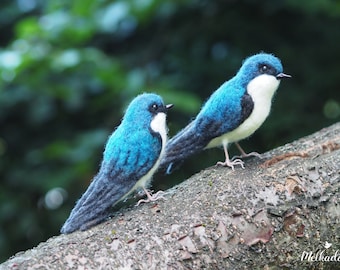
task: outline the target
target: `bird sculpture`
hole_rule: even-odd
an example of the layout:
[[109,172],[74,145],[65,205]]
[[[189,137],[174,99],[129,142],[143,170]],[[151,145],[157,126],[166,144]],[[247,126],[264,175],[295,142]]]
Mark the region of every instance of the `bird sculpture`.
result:
[[152,195],[146,189],[158,167],[165,150],[167,138],[166,113],[168,109],[172,107],[172,104],[164,105],[162,98],[155,94],[141,94],[134,99],[130,104],[127,109],[121,123],[108,139],[99,171],[94,178],[86,191],[77,202],[70,215],[61,229],[61,233],[66,234],[79,230],[85,230],[105,220],[109,215],[110,208],[125,198],[132,192],[137,189],[143,189],[149,199],[142,201],[144,202],[157,200],[161,197],[159,193]]
[[230,167],[234,170],[234,166],[238,165],[244,168],[244,163],[240,158],[230,159],[227,148],[229,144],[235,142],[241,152],[242,157],[252,156],[260,154],[254,152],[247,155],[237,142],[253,134],[262,124],[270,113],[271,105],[273,97],[282,79],[292,77],[282,72],[284,71],[280,60],[272,54],[260,53],[246,59],[241,67],[235,76],[221,85],[210,97],[203,106],[195,119],[173,137],[169,141],[166,147],[166,153],[161,161],[160,168],[168,174],[172,172],[174,168],[178,167],[181,162],[191,156],[205,149],[222,146],[224,148],[225,160],[216,163],[219,165]]

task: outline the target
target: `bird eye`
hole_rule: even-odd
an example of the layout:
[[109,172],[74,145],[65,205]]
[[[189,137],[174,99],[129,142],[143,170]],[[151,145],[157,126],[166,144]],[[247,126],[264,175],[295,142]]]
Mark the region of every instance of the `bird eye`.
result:
[[151,105],[150,110],[150,111],[155,112],[158,110],[159,106],[158,105],[154,103],[154,104]]
[[267,65],[261,65],[259,69],[261,73],[266,73],[268,70],[269,69]]

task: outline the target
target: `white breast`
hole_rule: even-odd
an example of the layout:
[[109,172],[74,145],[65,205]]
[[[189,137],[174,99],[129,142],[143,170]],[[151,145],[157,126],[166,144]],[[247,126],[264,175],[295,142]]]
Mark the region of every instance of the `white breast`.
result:
[[162,142],[162,146],[159,158],[158,159],[154,165],[147,174],[140,179],[136,184],[131,191],[137,189],[135,188],[143,187],[147,186],[147,184],[151,179],[153,175],[158,168],[160,161],[162,158],[164,154],[167,140],[167,133],[166,118],[166,114],[164,113],[158,113],[153,119],[150,124],[151,129],[155,132],[159,133],[161,137]]
[[238,127],[230,132],[221,136],[210,141],[206,148],[216,147],[219,146],[224,145],[241,140],[249,136],[255,132],[262,124],[265,120],[269,114],[271,107],[272,98],[280,83],[280,80],[278,80],[273,76],[264,74],[259,76],[254,79],[248,84],[247,91],[250,96],[251,96],[254,103],[254,107],[252,112],[248,118]]

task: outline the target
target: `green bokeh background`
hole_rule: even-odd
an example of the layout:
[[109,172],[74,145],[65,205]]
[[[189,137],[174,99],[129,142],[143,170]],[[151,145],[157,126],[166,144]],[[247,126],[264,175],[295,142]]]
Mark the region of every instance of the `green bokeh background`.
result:
[[[32,247],[58,233],[77,199],[86,188],[97,171],[106,138],[119,123],[127,104],[138,94],[144,92],[157,92],[168,103],[176,104],[168,117],[170,136],[186,125],[199,110],[200,106],[217,87],[235,74],[245,57],[261,51],[274,53],[282,60],[285,72],[292,75],[294,79],[283,81],[275,98],[271,115],[255,135],[241,143],[246,150],[263,152],[318,130],[340,120],[340,30],[340,2],[328,0],[266,0],[218,1],[202,0],[133,0],[129,1],[83,0],[2,0],[0,6],[0,263],[18,251]],[[154,188],[164,190],[223,158],[223,151],[217,149],[207,151],[187,161],[180,171],[168,177],[156,176]]]

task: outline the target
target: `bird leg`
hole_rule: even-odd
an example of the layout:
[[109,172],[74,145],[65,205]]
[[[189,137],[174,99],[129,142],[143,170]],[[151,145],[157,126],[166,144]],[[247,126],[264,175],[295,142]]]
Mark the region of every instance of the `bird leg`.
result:
[[166,200],[164,196],[162,196],[166,193],[162,191],[158,191],[158,192],[154,194],[153,195],[151,190],[150,192],[144,187],[143,186],[143,190],[147,197],[147,199],[142,199],[137,202],[137,206],[139,206],[139,204],[144,203],[156,201],[159,199],[162,199]]
[[233,170],[234,170],[234,166],[239,165],[244,169],[244,162],[240,159],[238,159],[230,160],[227,148],[227,144],[223,144],[223,146],[225,154],[225,161],[223,162],[217,162],[216,166],[217,165],[221,165],[222,166],[229,167]]
[[236,147],[237,147],[241,154],[240,156],[235,156],[231,159],[233,160],[243,158],[252,157],[256,157],[261,158],[261,154],[260,154],[257,152],[246,153],[242,148],[238,142],[235,142]]

